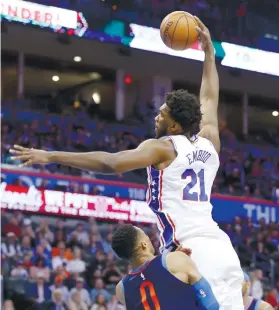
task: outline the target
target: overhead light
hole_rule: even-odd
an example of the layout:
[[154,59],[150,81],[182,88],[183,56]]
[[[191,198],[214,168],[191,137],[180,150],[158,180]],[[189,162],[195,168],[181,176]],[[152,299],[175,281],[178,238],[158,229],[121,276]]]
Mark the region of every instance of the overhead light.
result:
[[279,113],[278,111],[274,111],[273,110],[272,115],[276,117],[277,115],[278,117]]
[[60,80],[59,76],[53,76],[52,79],[54,82],[58,82]]
[[73,58],[75,62],[79,62],[83,59],[79,56],[76,56]]
[[93,101],[97,104],[100,104],[101,100],[101,97],[99,93],[98,92],[94,92],[92,95],[92,97]]
[[92,72],[91,74],[90,72],[90,77],[94,80],[98,80],[102,77],[101,76],[100,74],[96,72]]

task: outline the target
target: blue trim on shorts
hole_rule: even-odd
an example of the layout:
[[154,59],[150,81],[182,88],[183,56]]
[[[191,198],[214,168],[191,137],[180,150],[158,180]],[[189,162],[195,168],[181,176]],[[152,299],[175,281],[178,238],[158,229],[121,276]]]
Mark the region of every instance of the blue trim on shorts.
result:
[[198,281],[198,282],[193,285],[194,291],[195,289],[196,296],[200,304],[207,310],[219,310],[220,306],[214,295],[210,285],[208,281],[203,277]]
[[121,283],[121,288],[124,296],[125,298],[125,290],[123,280],[123,278],[120,283]]
[[256,304],[255,305],[255,310],[259,310],[260,305],[261,301],[262,300],[257,300]]
[[166,256],[167,256],[169,252],[167,251],[165,251],[161,256],[162,266],[167,270],[168,270],[166,260]]

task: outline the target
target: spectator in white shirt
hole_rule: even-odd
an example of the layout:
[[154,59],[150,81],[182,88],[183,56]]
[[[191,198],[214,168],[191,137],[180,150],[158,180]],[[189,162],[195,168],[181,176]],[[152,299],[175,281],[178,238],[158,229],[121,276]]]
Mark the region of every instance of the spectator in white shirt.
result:
[[76,279],[76,287],[71,289],[70,294],[71,295],[72,295],[76,292],[79,292],[81,297],[81,300],[88,306],[92,305],[91,304],[91,301],[89,293],[84,287],[84,279],[80,277]]
[[52,267],[55,271],[59,266],[67,266],[68,262],[68,259],[66,259],[65,254],[65,245],[62,241],[58,243],[57,247],[59,250],[60,255],[52,258]]
[[63,302],[67,302],[69,298],[69,291],[67,287],[63,284],[63,280],[61,276],[57,276],[55,279],[54,284],[49,287],[49,288],[52,293],[52,299],[54,302],[53,296],[54,298],[54,291],[59,290],[60,290],[61,294],[62,294],[61,298]]
[[71,310],[88,310],[88,306],[82,301],[80,294],[78,291],[75,291],[71,296],[68,303],[68,309]]
[[251,296],[255,298],[256,299],[262,299],[263,295],[263,286],[261,280],[263,277],[263,275],[262,270],[261,270],[257,269],[259,270],[254,271],[251,276],[252,279],[251,284]]
[[66,268],[70,273],[82,273],[85,271],[86,267],[85,263],[81,258],[81,252],[79,249],[75,249],[75,250],[73,253],[73,258],[68,264]]
[[7,233],[7,240],[1,244],[1,252],[7,257],[11,258],[15,258],[22,255],[20,245],[17,241],[17,239],[15,233],[11,232]]

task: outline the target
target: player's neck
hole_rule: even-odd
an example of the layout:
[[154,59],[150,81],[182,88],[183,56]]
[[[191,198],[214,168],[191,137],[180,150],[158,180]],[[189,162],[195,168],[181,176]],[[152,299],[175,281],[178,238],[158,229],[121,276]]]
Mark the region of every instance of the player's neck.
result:
[[138,268],[145,264],[146,262],[151,260],[155,258],[156,257],[152,254],[145,254],[143,255],[135,257],[137,258],[132,259],[131,263],[132,265],[133,270]]

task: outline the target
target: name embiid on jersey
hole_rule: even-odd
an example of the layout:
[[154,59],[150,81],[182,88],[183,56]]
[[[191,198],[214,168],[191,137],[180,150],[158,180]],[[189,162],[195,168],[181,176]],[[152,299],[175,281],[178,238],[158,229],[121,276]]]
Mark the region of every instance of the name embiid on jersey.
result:
[[209,236],[218,234],[219,230],[218,225],[213,221],[211,213],[212,207],[210,200],[212,185],[219,167],[219,157],[212,143],[208,140],[204,138],[195,136],[190,139],[183,135],[178,135],[161,138],[171,140],[177,156],[173,162],[166,168],[162,170],[158,170],[153,167],[147,167],[149,185],[147,195],[147,202],[149,206],[156,215],[158,225],[160,232],[161,251],[164,249],[174,249],[182,242],[197,235],[202,236]]

